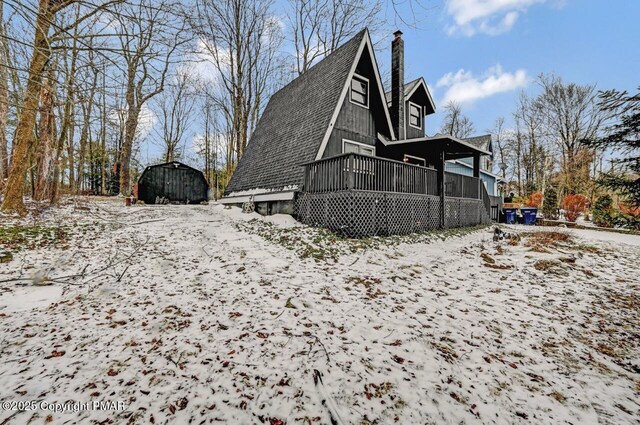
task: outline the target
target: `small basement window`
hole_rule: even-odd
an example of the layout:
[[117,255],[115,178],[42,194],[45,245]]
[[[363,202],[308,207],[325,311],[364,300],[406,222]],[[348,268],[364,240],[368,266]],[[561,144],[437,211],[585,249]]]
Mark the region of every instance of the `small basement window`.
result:
[[364,107],[367,108],[369,107],[369,80],[363,77],[358,75],[354,75],[351,82],[350,98],[351,102]]
[[409,102],[409,122],[410,126],[418,129],[422,129],[422,124],[423,120],[422,109],[419,105]]

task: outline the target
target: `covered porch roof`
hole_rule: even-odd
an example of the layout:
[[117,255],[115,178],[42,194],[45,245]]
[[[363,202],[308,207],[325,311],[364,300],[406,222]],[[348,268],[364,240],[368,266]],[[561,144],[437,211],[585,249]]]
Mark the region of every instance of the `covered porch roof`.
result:
[[490,155],[491,153],[462,140],[449,135],[444,135],[438,134],[436,135],[417,138],[393,141],[387,139],[378,134],[378,139],[385,147],[389,151],[401,150],[403,154],[415,155],[425,157],[436,157],[443,151],[445,155],[445,160],[449,160],[472,157],[482,155]]

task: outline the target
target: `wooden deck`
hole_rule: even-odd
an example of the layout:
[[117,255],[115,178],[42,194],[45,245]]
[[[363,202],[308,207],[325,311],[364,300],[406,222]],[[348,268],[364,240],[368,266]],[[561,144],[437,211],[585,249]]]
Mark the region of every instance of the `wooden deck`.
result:
[[437,228],[468,226],[489,222],[491,214],[491,200],[480,178],[472,177],[433,169],[379,157],[351,153],[336,156],[305,164],[304,186],[298,204],[298,216],[303,222],[330,228],[355,237],[383,234],[401,234]]

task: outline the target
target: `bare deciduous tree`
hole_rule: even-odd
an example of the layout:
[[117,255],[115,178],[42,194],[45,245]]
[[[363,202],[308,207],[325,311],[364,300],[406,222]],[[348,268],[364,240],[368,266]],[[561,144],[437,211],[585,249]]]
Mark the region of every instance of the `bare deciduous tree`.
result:
[[81,191],[84,180],[85,174],[87,147],[91,136],[90,133],[91,118],[95,100],[94,98],[97,87],[99,74],[99,68],[93,62],[93,52],[89,50],[89,58],[90,62],[88,80],[83,84],[88,85],[86,94],[83,98],[82,107],[82,126],[80,134],[78,154],[76,166],[77,167],[76,176],[76,183],[75,192]]
[[161,0],[157,2],[123,5],[116,15],[118,22],[118,36],[125,65],[125,79],[126,119],[124,139],[120,151],[118,165],[120,176],[120,193],[128,196],[131,192],[130,169],[133,151],[142,109],[146,102],[163,91],[171,63],[172,57],[178,48],[187,42],[183,21],[173,14],[170,0]]
[[[23,193],[27,170],[29,163],[29,155],[35,142],[33,135],[36,125],[37,115],[45,70],[52,54],[52,38],[59,36],[61,32],[66,32],[68,28],[56,28],[53,34],[49,33],[57,14],[71,5],[77,3],[79,0],[39,0],[36,12],[34,27],[34,38],[32,44],[32,51],[28,71],[27,82],[23,93],[19,118],[16,128],[12,149],[12,161],[3,203],[2,210],[17,212],[23,215],[26,211],[23,200]],[[87,12],[75,19],[71,27],[76,27],[82,22],[99,13],[110,5],[124,0],[110,0],[105,2],[93,5]]]
[[562,155],[561,178],[562,187],[560,192],[571,193],[580,193],[584,188],[584,184],[589,178],[589,171],[593,155],[583,150],[587,149],[580,145],[580,141],[594,139],[606,119],[597,105],[597,94],[595,85],[580,85],[573,83],[565,84],[560,77],[553,75],[541,75],[538,79],[538,83],[542,89],[542,93],[538,98],[540,109],[544,116],[546,124],[559,147]]
[[227,172],[230,174],[239,158],[243,155],[251,133],[255,126],[274,75],[280,69],[279,48],[282,41],[280,24],[272,14],[272,0],[196,0],[197,14],[191,21],[193,30],[200,37],[203,52],[214,69],[214,84],[219,88],[211,93],[216,108],[223,114],[228,133],[226,153]]
[[461,139],[469,137],[473,134],[475,130],[472,122],[462,111],[461,105],[453,101],[449,101],[444,107],[446,114],[441,126],[441,132],[452,136]]
[[363,28],[367,27],[374,32],[381,24],[380,14],[382,5],[380,0],[318,0],[290,0],[289,24],[293,46],[295,47],[297,71],[299,75],[304,72],[318,60],[333,52],[345,41],[350,38]]
[[156,115],[160,118],[160,130],[155,130],[161,140],[164,153],[164,161],[169,162],[178,159],[179,155],[178,151],[180,146],[184,141],[185,132],[194,120],[194,108],[198,99],[196,91],[198,82],[196,80],[192,70],[187,67],[177,70],[173,81],[169,83],[167,88],[163,93],[159,95],[155,104]]
[[9,105],[9,90],[8,53],[8,46],[7,33],[5,29],[4,14],[4,1],[0,0],[0,192],[4,186],[4,181],[8,176],[9,161],[8,160],[8,140],[7,135],[8,127]]
[[505,131],[505,121],[504,117],[498,117],[495,121],[493,128],[488,130],[492,136],[492,140],[497,148],[498,164],[502,178],[506,181],[506,173],[509,165],[508,160],[510,153],[506,148]]

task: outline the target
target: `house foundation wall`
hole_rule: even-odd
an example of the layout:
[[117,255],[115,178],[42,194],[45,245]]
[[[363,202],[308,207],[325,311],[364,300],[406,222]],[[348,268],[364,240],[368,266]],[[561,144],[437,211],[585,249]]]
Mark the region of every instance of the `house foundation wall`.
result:
[[[349,237],[359,237],[407,234],[441,228],[440,222],[441,200],[439,196],[416,194],[350,190],[323,193],[300,193],[296,202],[296,213],[298,220],[308,225],[327,228]],[[454,198],[445,198],[444,208],[445,228],[471,226],[490,223],[490,218],[482,201],[478,199]]]

